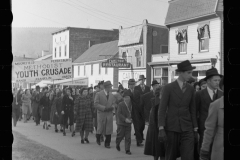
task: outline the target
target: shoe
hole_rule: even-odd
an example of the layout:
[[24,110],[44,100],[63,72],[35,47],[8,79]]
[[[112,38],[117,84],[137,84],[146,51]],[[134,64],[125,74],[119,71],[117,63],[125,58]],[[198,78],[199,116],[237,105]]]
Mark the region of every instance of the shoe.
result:
[[58,131],[58,129],[55,129],[56,134]]
[[49,127],[51,127],[50,123],[48,126]]
[[104,138],[102,134],[100,137],[100,141],[103,142],[104,142]]
[[75,132],[76,131],[72,132],[72,137],[75,136]]
[[145,146],[141,143],[137,142],[137,146],[140,147]]
[[60,129],[60,132],[63,132],[63,129]]
[[81,140],[81,143],[84,144],[84,140]]
[[116,145],[116,148],[119,152],[120,150],[120,146],[118,145]]
[[66,129],[68,129],[68,125],[66,125]]
[[89,143],[89,141],[86,137],[84,140],[85,141],[88,143]]
[[105,149],[106,148],[110,149],[111,147],[109,145],[105,145]]
[[131,155],[131,152],[130,151],[126,151],[126,154]]

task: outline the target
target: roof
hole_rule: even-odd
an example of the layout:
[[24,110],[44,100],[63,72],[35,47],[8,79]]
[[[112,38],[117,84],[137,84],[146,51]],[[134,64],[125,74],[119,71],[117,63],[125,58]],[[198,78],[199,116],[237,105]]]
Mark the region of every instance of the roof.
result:
[[42,57],[36,59],[33,61],[38,61],[45,60],[52,59],[52,54],[47,54],[49,55],[46,55]]
[[53,35],[58,33],[63,32],[66,30],[74,29],[83,30],[95,30],[108,31],[113,31],[118,29],[100,29],[86,28],[81,28],[71,27],[67,27],[65,28],[59,29],[51,33]]
[[[200,17],[211,15],[216,13],[216,11],[221,11],[222,6],[223,4],[223,0],[175,0],[168,3],[170,3],[169,6],[165,22],[165,25],[167,25],[181,22]],[[218,4],[219,2],[219,6]]]
[[35,59],[33,58],[23,57],[19,57],[15,56],[13,58],[13,62],[26,61],[33,61]]
[[[105,43],[97,44],[92,46],[80,56],[72,63],[82,63],[86,62],[97,61],[107,59],[111,57],[107,57],[104,55],[108,55],[113,56],[117,54],[118,52],[118,40],[114,41],[112,41]],[[105,56],[100,56],[103,55]]]
[[120,46],[134,44],[142,43],[143,41],[142,35],[142,31],[143,25],[141,24],[142,25],[135,26],[128,28],[121,29],[119,32],[119,41],[118,46]]

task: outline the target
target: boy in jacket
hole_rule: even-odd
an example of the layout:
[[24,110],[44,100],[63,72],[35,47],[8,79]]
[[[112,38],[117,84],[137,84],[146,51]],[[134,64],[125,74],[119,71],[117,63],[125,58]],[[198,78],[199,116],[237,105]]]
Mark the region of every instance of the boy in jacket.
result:
[[123,102],[120,103],[117,110],[117,122],[118,128],[116,140],[116,148],[119,152],[120,150],[120,142],[121,142],[124,137],[125,139],[125,148],[126,154],[131,155],[130,149],[131,141],[131,128],[132,120],[131,116],[132,108],[131,100],[130,98],[131,94],[129,90],[125,90],[123,94]]

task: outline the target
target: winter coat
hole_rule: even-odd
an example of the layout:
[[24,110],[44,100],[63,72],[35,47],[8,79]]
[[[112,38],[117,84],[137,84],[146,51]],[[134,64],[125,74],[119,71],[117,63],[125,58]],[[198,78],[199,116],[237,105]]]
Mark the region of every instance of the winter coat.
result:
[[76,122],[76,126],[75,131],[77,132],[84,131],[93,131],[93,116],[92,118],[93,111],[92,113],[93,107],[93,100],[91,96],[80,96],[75,100],[74,105],[74,114]]
[[37,93],[36,91],[34,92],[33,92],[31,100],[32,100],[32,114],[35,118],[36,117],[38,113],[37,113],[39,105],[40,99],[40,93]]
[[[56,98],[55,96],[52,104],[52,111],[51,109],[52,114],[53,114],[51,118],[51,122],[52,124],[56,124],[57,125],[61,123],[62,116],[61,114],[62,98],[61,96],[59,97],[56,96]],[[57,111],[57,115],[56,113]]]
[[117,114],[117,124],[120,125],[127,126],[131,126],[132,123],[127,123],[125,122],[126,118],[131,119],[132,119],[131,116],[132,107],[131,102],[129,106],[126,105],[124,101],[122,102],[118,105]]
[[50,106],[51,108],[50,104],[50,100],[48,96],[47,98],[45,94],[40,100],[40,104],[42,107],[42,116],[41,117],[42,121],[49,121],[50,119]]

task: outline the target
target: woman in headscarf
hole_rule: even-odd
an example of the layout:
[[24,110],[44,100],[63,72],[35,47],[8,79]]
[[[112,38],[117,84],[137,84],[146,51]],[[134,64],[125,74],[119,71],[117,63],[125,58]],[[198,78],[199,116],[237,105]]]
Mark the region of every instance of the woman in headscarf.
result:
[[[92,97],[88,95],[88,88],[82,88],[80,92],[81,94],[75,102],[74,107],[74,114],[76,118],[76,126],[75,130],[76,132],[80,132],[81,139],[81,143],[84,143],[85,140],[88,144],[89,143],[88,136],[90,134],[88,133],[93,131],[93,120],[92,116],[93,104],[93,99]],[[85,133],[85,138],[84,135],[84,131]]]
[[52,122],[55,126],[55,131],[57,134],[58,130],[57,125],[60,124],[61,120],[61,109],[62,101],[61,94],[63,94],[59,91],[56,91],[56,95],[57,94],[54,98],[54,100],[52,106],[52,111],[54,114],[52,120]]
[[50,93],[48,92],[44,92],[44,96],[40,99],[40,105],[42,105],[42,116],[41,118],[44,123],[43,125],[43,129],[47,128],[45,129],[48,130],[48,126],[47,123],[50,119],[50,113],[49,115],[50,109],[50,98],[49,100]]
[[15,128],[18,120],[19,120],[20,110],[20,102],[18,102],[22,99],[18,99],[17,93],[18,94],[17,88],[14,88],[13,92],[13,96],[12,109],[12,114],[13,124]]
[[30,109],[31,103],[31,96],[29,88],[28,90],[27,88],[22,96],[21,101],[22,99],[22,110],[24,117],[24,123],[28,122],[27,121],[27,117],[28,111]]

